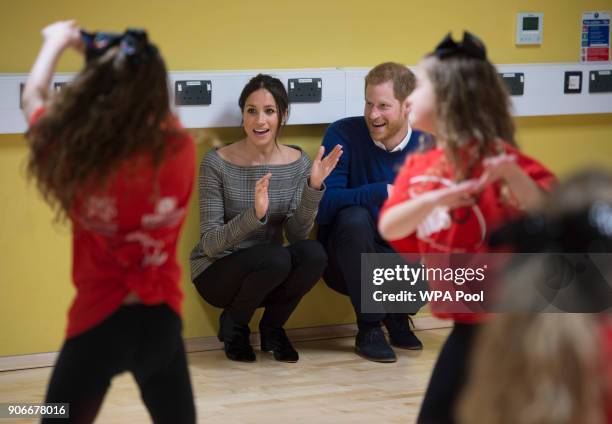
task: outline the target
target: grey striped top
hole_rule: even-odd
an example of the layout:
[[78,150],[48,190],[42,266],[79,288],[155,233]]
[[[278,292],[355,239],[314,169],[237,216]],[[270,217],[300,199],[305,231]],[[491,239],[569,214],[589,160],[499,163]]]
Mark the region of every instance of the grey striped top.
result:
[[[199,177],[200,240],[190,254],[191,276],[193,280],[217,259],[239,250],[265,242],[283,243],[283,229],[289,242],[306,239],[312,229],[320,201],[324,193],[325,186],[320,190],[314,190],[307,184],[312,162],[299,147],[291,146],[301,151],[300,158],[288,164],[276,165],[239,166],[222,159],[215,150],[208,151],[200,164]],[[256,181],[268,172],[272,173],[268,190],[269,206],[267,215],[261,220],[257,219],[254,206],[254,194]]]

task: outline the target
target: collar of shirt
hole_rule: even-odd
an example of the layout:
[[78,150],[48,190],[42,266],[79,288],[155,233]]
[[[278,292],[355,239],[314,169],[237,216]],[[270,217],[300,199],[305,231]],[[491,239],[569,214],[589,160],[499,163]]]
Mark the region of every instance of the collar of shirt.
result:
[[[412,133],[412,129],[409,125],[408,130],[408,131],[405,137],[393,150],[389,151],[390,153],[401,151],[405,148],[409,141]],[[381,142],[374,140],[373,139],[374,144],[381,149],[387,151],[385,145]]]

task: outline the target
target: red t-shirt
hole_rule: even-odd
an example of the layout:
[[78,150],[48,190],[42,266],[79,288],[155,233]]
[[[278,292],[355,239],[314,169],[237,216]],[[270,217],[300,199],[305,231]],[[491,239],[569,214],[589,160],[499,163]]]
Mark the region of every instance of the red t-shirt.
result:
[[[183,294],[180,285],[181,268],[176,257],[176,248],[180,230],[185,218],[195,176],[195,148],[192,137],[183,130],[177,118],[172,118],[171,123],[178,131],[178,136],[168,137],[165,157],[156,171],[149,156],[139,155],[122,163],[103,189],[94,193],[84,193],[77,195],[69,215],[72,222],[73,242],[73,254],[72,275],[76,291],[76,296],[69,311],[67,337],[72,337],[91,328],[112,314],[122,303],[127,294],[133,291],[145,305],[166,303],[180,316]],[[40,108],[31,117],[30,126],[44,114],[44,108]]]
[[[484,253],[490,251],[487,245],[487,240],[492,230],[523,214],[508,188],[500,181],[486,186],[474,206],[458,208],[451,211],[438,208],[427,217],[414,233],[404,238],[390,241],[395,250],[401,253],[416,253],[420,254],[441,253]],[[429,151],[408,156],[394,183],[393,193],[384,204],[381,213],[381,218],[389,208],[428,191],[453,186],[453,172],[452,167],[442,149],[436,148]],[[505,153],[517,156],[518,165],[529,175],[540,188],[549,191],[556,181],[555,175],[535,160],[525,155],[509,144],[504,143]],[[459,322],[471,323],[480,321],[484,318],[478,314],[464,313],[436,313],[435,302],[432,302],[432,312],[441,317],[452,318]],[[479,178],[483,172],[482,163],[475,165],[468,178]]]

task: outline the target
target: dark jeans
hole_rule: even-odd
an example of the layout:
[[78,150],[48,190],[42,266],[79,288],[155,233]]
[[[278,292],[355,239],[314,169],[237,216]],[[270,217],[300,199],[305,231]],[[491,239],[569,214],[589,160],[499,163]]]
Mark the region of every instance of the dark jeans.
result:
[[[45,399],[45,403],[69,403],[70,423],[89,423],[94,421],[113,377],[125,371],[131,371],[139,387],[142,398],[154,423],[195,423],[195,408],[191,384],[181,332],[182,324],[179,316],[166,305],[147,306],[140,304],[122,306],[108,318],[94,328],[65,341],[54,368]],[[53,419],[42,419],[45,423]]]
[[285,324],[301,299],[319,280],[327,263],[327,255],[319,242],[312,240],[302,240],[287,246],[275,244],[262,244],[241,250],[219,259],[197,276],[194,282],[199,293],[206,301],[214,306],[225,309],[238,324],[248,324],[257,308],[262,306],[266,308],[259,326],[281,327]]
[[392,247],[380,237],[374,220],[367,209],[359,206],[352,206],[340,210],[331,225],[319,227],[318,238],[326,248],[328,255],[328,266],[324,274],[324,279],[327,285],[334,290],[350,297],[360,327],[368,326],[376,324],[383,320],[387,314],[383,312],[379,313],[361,313],[361,253],[395,253]]
[[431,376],[417,422],[421,424],[451,424],[457,422],[454,418],[454,410],[457,405],[457,401],[465,385],[468,374],[469,361],[472,350],[480,325],[476,324],[465,324],[455,323],[452,331],[443,346]]

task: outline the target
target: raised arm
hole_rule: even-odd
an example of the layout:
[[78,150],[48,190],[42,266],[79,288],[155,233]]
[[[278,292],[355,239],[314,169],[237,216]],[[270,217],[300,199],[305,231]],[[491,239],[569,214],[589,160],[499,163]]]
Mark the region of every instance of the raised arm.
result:
[[299,200],[284,223],[284,227],[287,235],[287,239],[291,242],[307,238],[313,226],[318,210],[320,201],[325,192],[325,185],[323,183],[335,167],[342,154],[342,149],[340,145],[336,145],[324,159],[323,156],[325,152],[325,148],[321,146],[313,163],[311,165],[309,159],[305,169],[302,181],[303,186],[300,190]]
[[484,172],[480,180],[482,188],[498,180],[504,180],[518,203],[520,208],[526,211],[536,210],[542,204],[545,197],[545,192],[534,180],[517,162],[517,157],[514,155],[505,154],[488,158],[483,161]]
[[379,232],[384,239],[389,241],[393,240],[397,240],[408,236],[415,232],[417,228],[430,213],[437,207],[444,207],[452,209],[470,205],[474,203],[472,196],[479,190],[479,182],[476,180],[468,180],[454,186],[430,191],[419,196],[407,200],[390,207],[382,214],[378,226]]
[[80,30],[75,20],[57,22],[47,26],[42,31],[44,41],[39,53],[31,70],[22,94],[22,109],[28,123],[32,114],[39,108],[45,105],[48,99],[48,94],[52,76],[58,61],[61,55],[65,49],[72,47],[79,51],[83,52],[83,44],[80,35]]

